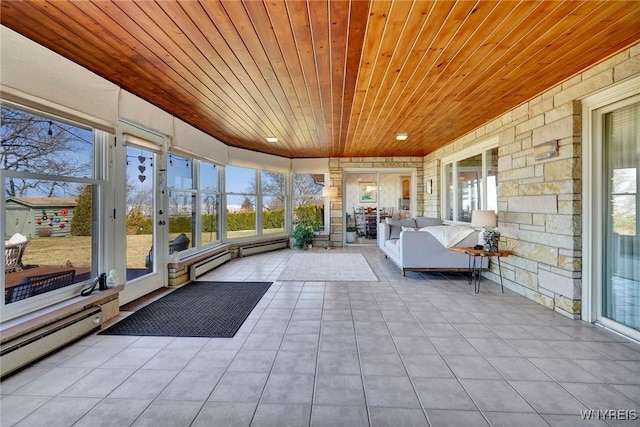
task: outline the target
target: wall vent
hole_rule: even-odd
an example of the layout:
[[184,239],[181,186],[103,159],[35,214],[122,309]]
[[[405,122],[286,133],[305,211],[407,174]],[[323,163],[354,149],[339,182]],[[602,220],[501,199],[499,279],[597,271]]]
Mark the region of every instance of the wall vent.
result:
[[100,307],[93,307],[63,319],[4,343],[0,347],[0,377],[10,373],[34,361],[58,348],[83,336],[94,330],[99,329],[102,323],[102,312]]
[[281,242],[267,243],[259,243],[252,245],[244,245],[238,248],[238,253],[239,257],[243,257],[249,255],[271,251],[281,249],[287,248],[287,241],[279,241]]
[[212,257],[199,262],[190,266],[190,280],[194,280],[203,274],[215,268],[224,263],[228,262],[231,258],[231,254],[228,250],[217,254]]

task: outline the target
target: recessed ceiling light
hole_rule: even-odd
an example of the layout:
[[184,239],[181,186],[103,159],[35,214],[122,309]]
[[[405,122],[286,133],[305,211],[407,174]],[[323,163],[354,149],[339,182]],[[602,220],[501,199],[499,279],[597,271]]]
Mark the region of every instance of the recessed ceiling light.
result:
[[266,138],[267,142],[273,143],[278,142],[278,138],[276,137],[268,137]]
[[396,140],[401,141],[403,141],[407,139],[408,137],[408,135],[406,134],[399,134],[396,136]]

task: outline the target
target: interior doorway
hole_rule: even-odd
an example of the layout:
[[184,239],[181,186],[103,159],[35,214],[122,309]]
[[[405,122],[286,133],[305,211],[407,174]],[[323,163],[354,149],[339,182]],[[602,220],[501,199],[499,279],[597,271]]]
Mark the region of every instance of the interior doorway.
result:
[[345,245],[377,245],[377,235],[378,223],[388,218],[403,218],[411,216],[412,196],[412,172],[361,172],[345,172],[343,196],[344,194],[343,204],[345,212]]

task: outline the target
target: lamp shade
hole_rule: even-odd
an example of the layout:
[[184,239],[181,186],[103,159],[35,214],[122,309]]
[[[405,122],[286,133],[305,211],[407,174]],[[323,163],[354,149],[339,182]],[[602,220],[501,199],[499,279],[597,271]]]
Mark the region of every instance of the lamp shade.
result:
[[324,186],[326,187],[323,187],[322,193],[324,197],[337,197],[338,193],[338,188],[336,187],[330,187]]
[[496,215],[495,211],[491,210],[473,210],[472,213],[471,225],[474,227],[496,227]]

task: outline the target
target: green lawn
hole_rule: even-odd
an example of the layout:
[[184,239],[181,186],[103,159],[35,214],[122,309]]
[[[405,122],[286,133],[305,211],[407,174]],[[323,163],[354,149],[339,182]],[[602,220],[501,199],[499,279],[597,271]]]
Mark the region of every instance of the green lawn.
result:
[[[91,236],[71,236],[69,237],[41,237],[33,238],[27,246],[22,260],[24,264],[39,265],[68,265],[78,267],[91,265]],[[145,259],[151,247],[152,235],[127,235],[127,268],[145,268]],[[253,236],[257,235],[255,230],[238,231],[228,232],[228,238],[232,239]],[[215,234],[202,233],[202,242],[207,243],[215,239]],[[284,228],[264,230],[264,234],[284,233]],[[180,233],[170,233],[169,240],[173,239]]]

